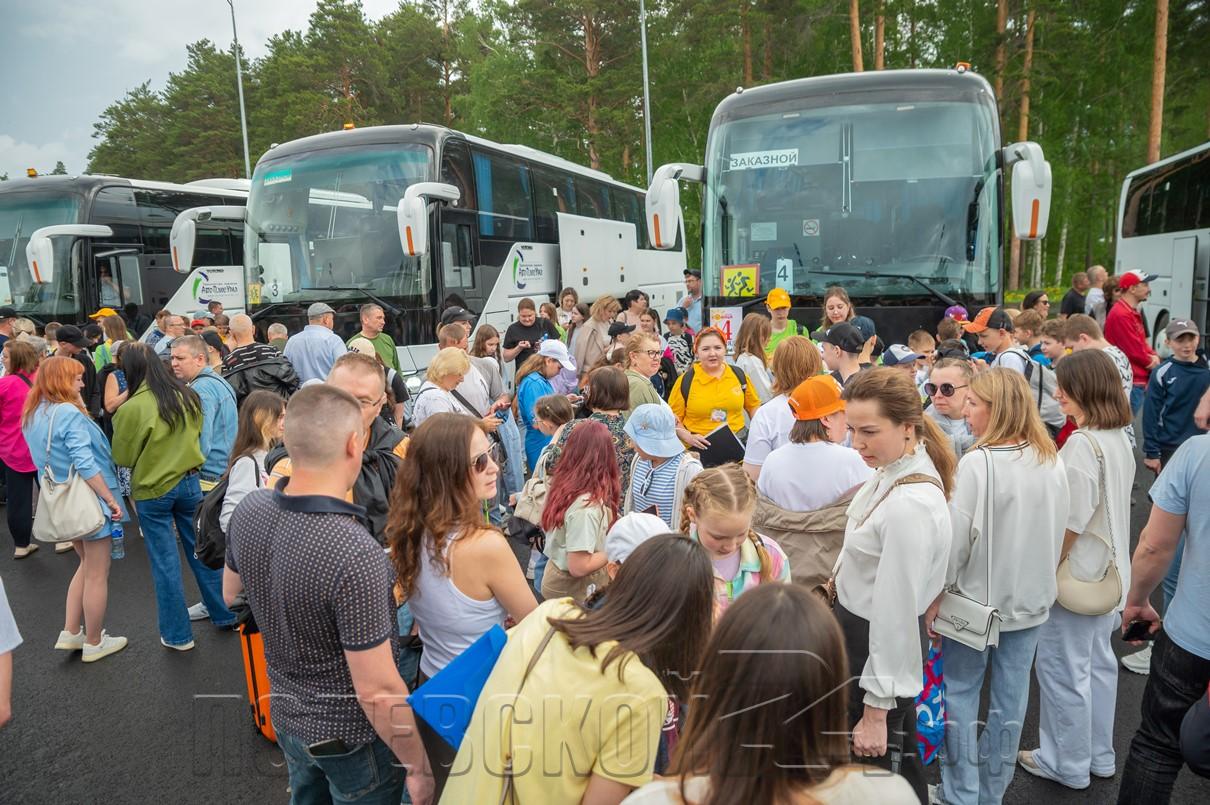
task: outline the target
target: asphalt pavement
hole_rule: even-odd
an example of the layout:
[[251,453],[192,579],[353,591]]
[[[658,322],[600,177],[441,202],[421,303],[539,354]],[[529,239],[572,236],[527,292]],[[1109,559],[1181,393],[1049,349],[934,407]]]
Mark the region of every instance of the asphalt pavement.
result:
[[[127,528],[126,558],[113,564],[106,626],[110,632],[130,638],[125,651],[86,666],[77,654],[51,650],[62,624],[65,591],[78,562],[73,554],[56,555],[50,545],[18,563],[11,559],[11,542],[0,518],[0,572],[25,643],[14,652],[13,721],[0,731],[0,803],[283,803],[289,800],[281,752],[251,729],[238,634],[215,629],[206,621],[194,624],[195,650],[182,653],[163,648],[158,641],[154,596],[145,548],[134,524]],[[1119,776],[1110,781],[1094,778],[1090,789],[1076,792],[1017,770],[1005,796],[1005,803],[1115,803],[1121,770],[1138,718],[1146,677],[1120,671],[1115,736]],[[1182,770],[1172,803],[1210,803],[1210,782]],[[1150,473],[1140,467],[1131,526],[1136,536],[1146,517]],[[1022,747],[1038,746],[1038,710],[1035,690],[1024,727]],[[191,574],[185,569],[187,600],[200,601]],[[1135,650],[1114,640],[1119,654]],[[935,782],[936,764],[929,768]]]

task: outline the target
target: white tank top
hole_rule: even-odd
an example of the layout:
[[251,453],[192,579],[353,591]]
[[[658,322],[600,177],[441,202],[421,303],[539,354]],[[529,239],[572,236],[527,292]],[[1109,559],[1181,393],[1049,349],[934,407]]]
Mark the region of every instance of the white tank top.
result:
[[485,601],[475,600],[458,589],[451,578],[453,570],[450,549],[456,539],[451,538],[446,541],[444,549],[449,575],[444,574],[431,558],[432,537],[426,537],[414,592],[408,603],[417,623],[424,647],[419,667],[427,677],[432,677],[453,659],[496,624],[503,625],[507,614],[503,606],[494,598]]

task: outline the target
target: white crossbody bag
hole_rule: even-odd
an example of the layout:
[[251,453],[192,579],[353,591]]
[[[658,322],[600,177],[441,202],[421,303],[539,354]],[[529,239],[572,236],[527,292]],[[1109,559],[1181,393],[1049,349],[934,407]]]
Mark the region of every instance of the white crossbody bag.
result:
[[998,644],[1001,619],[998,610],[990,605],[991,596],[990,569],[993,547],[992,530],[992,512],[993,462],[989,451],[985,448],[979,448],[985,458],[987,469],[987,477],[983,523],[982,530],[976,533],[976,539],[987,539],[986,601],[981,601],[967,596],[953,589],[947,589],[942,594],[938,612],[932,626],[933,631],[978,651]]
[[69,466],[67,479],[61,483],[55,480],[51,467],[51,446],[56,408],[52,410],[48,431],[46,451],[47,459],[39,479],[40,493],[32,533],[38,541],[55,543],[75,540],[96,533],[104,525],[107,513],[103,510],[96,494],[78,474],[73,463]]

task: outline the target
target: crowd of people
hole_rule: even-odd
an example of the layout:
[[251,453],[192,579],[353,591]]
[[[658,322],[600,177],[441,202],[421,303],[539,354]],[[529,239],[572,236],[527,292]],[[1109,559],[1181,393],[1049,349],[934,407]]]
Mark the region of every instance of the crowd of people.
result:
[[[332,306],[311,304],[305,329],[259,341],[247,315],[158,316],[150,336],[138,342],[113,311],[102,311],[99,341],[67,325],[45,335],[54,350],[14,337],[3,344],[0,435],[16,558],[32,554],[36,490],[78,477],[96,499],[103,525],[62,543],[79,555],[56,648],[95,662],[128,645],[106,631],[107,576],[133,509],[150,563],[161,644],[190,651],[197,621],[225,630],[254,621],[263,638],[277,742],[286,759],[293,801],[631,803],[793,802],[1000,803],[1017,768],[1077,791],[1124,768],[1118,801],[1167,800],[1182,764],[1210,774],[1207,687],[1210,683],[1210,509],[1196,491],[1210,479],[1210,373],[1195,323],[1171,321],[1164,361],[1149,348],[1138,312],[1152,278],[1137,270],[1112,279],[1096,268],[1077,276],[1057,318],[1045,293],[1028,295],[1020,310],[950,308],[936,328],[887,345],[841,287],[828,289],[817,329],[792,319],[790,294],[776,288],[731,338],[702,321],[701,274],[686,271],[686,295],[661,318],[641,289],[584,303],[570,287],[553,301],[522,299],[503,334],[457,305],[444,311],[424,383],[409,396],[381,305],[361,306],[359,333],[337,336]],[[496,658],[480,669],[476,703],[459,739],[404,705],[408,694],[467,670],[461,662],[499,627],[509,630]],[[1138,730],[1123,764],[1112,746],[1118,670],[1110,639],[1115,630],[1152,646],[1122,661],[1149,676]],[[928,675],[944,685],[940,786],[927,785],[917,727]],[[1147,523],[1131,556],[1130,512],[1136,448],[1156,476]],[[202,562],[197,513],[216,506],[223,568]],[[1038,747],[1020,747],[1033,672],[1042,713]],[[0,611],[0,683],[17,628]],[[183,593],[182,553],[203,598],[191,605]],[[1166,608],[1162,619],[1148,601],[1162,585]],[[11,711],[0,684],[0,725]]]

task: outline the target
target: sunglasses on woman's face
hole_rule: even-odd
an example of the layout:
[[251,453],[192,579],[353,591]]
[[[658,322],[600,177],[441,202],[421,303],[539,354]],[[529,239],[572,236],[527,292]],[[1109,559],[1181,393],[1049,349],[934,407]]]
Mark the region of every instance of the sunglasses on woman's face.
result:
[[967,384],[956,386],[950,383],[936,384],[929,382],[924,384],[924,391],[930,398],[935,396],[939,393],[945,397],[952,397],[958,389],[968,388]]
[[490,450],[482,453],[476,456],[472,459],[472,467],[475,472],[481,474],[487,471],[491,459]]

